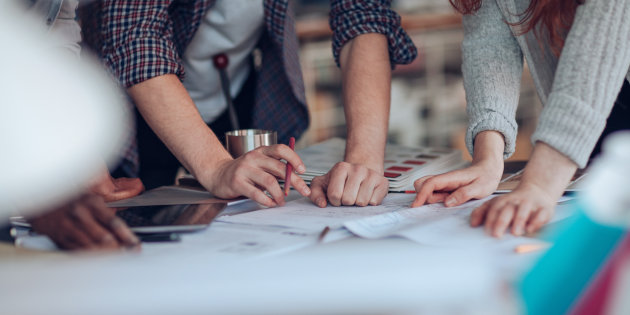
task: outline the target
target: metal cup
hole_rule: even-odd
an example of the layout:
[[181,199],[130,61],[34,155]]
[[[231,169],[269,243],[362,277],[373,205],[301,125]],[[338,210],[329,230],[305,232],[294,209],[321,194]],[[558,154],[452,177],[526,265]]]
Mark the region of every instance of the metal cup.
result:
[[227,151],[231,154],[234,159],[260,146],[267,146],[277,144],[277,134],[275,131],[256,129],[243,129],[241,130],[237,130],[226,132],[225,137]]

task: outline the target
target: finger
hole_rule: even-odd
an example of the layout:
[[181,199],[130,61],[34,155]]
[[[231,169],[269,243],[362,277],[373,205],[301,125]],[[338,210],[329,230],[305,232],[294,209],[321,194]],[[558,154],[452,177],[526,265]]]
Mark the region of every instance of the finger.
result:
[[435,177],[433,176],[430,176],[422,178],[414,183],[414,187],[417,193],[415,198],[411,206],[413,208],[421,206],[425,204],[430,196],[434,190],[434,185],[431,180]]
[[529,234],[533,233],[537,231],[541,228],[550,220],[551,216],[551,211],[548,210],[543,208],[536,212],[536,213],[527,225],[526,229]]
[[[240,185],[240,189],[242,189],[242,194],[246,197],[258,203],[268,207],[274,207],[278,205],[277,203],[260,189],[256,185],[255,183],[250,180]],[[281,193],[281,194],[283,198],[283,194]]]
[[110,220],[107,225],[111,231],[115,234],[118,239],[125,247],[130,248],[138,248],[141,243],[139,239],[131,229],[125,223],[121,218],[115,216],[115,217]]
[[303,162],[297,153],[289,147],[283,144],[277,144],[277,145],[261,147],[261,151],[266,155],[274,158],[278,160],[283,159],[292,165],[295,171],[300,174],[305,172],[306,170]]
[[[95,208],[90,204],[81,204],[83,205],[78,205],[70,211],[69,215],[76,224],[77,228],[79,228],[91,239],[91,243],[95,245],[95,247],[115,249],[119,247],[117,239],[107,230],[101,225],[93,215],[91,210]],[[110,211],[107,208],[106,211]]]
[[329,179],[328,188],[326,192],[329,202],[334,206],[341,206],[341,199],[343,196],[344,187],[348,176],[348,165],[346,164],[338,163],[329,173]]
[[380,175],[374,174],[362,182],[357,195],[355,203],[356,205],[361,207],[366,206],[369,204],[372,197],[376,188],[380,181]]
[[343,205],[350,206],[355,204],[360,188],[363,182],[368,176],[368,169],[361,167],[357,168],[352,168],[351,172],[349,173],[344,186],[343,189],[341,201]]
[[418,192],[416,198],[412,204],[412,207],[417,207],[426,203],[431,194],[437,191],[451,191],[456,189],[463,185],[470,183],[472,181],[472,177],[466,172],[455,171],[453,172],[447,173],[430,178],[424,181],[420,187],[414,186]]
[[118,178],[114,179],[115,191],[113,191],[107,201],[113,201],[125,199],[133,197],[138,195],[144,191],[144,186],[139,178]]
[[326,176],[319,176],[314,178],[311,182],[311,191],[310,198],[313,203],[318,206],[322,208],[326,207],[327,204],[326,199],[325,191],[327,188],[326,182],[328,178],[327,174]]
[[[268,158],[260,162],[264,163],[260,165],[262,169],[275,177],[285,179],[286,177],[286,164],[274,159]],[[300,176],[291,176],[291,184],[301,195],[306,196],[310,196],[310,189],[308,186]]]
[[429,179],[435,176],[436,175],[428,175],[430,176],[425,176],[418,179],[414,182],[414,188],[416,188],[421,187],[424,183],[425,182]]
[[69,249],[91,249],[95,247],[92,241],[76,224],[72,219],[68,218],[67,220],[63,220],[60,225],[61,231],[59,232],[63,235],[60,238],[64,240]]
[[277,205],[285,205],[284,194],[276,178],[268,173],[261,170],[254,170],[250,176],[250,180],[256,185],[260,186],[270,194]]
[[376,206],[382,203],[383,199],[385,198],[388,193],[389,189],[389,181],[385,178],[383,176],[383,178],[380,182],[375,188],[371,198],[369,204],[373,206]]
[[508,204],[501,209],[499,214],[496,219],[494,223],[494,227],[492,227],[492,234],[494,237],[501,238],[512,221],[515,211],[515,204]]
[[310,196],[311,192],[311,190],[305,182],[300,176],[294,175],[295,176],[291,176],[291,184],[294,189],[299,192],[302,196],[306,197]]
[[485,220],[487,213],[488,210],[491,204],[491,201],[487,201],[480,206],[473,210],[470,217],[470,222],[471,226],[476,227],[482,224]]
[[135,247],[140,245],[140,241],[138,238],[124,222],[124,221],[112,213],[109,209],[101,207],[94,207],[92,210],[97,220],[111,232],[121,244],[127,247]]
[[506,201],[502,200],[504,199],[497,198],[497,199],[493,201],[488,210],[485,221],[484,226],[485,232],[489,235],[493,234],[492,233],[492,227],[494,227],[495,223],[495,222],[501,211],[505,205]]
[[432,204],[442,202],[445,200],[448,195],[448,193],[440,192],[433,192],[428,198],[426,202],[428,204]]
[[56,236],[49,235],[49,236],[56,245],[59,248],[63,250],[72,250],[87,249],[86,245],[82,245],[76,241],[74,236],[69,234],[61,234],[59,235],[54,235]]
[[533,210],[533,206],[531,202],[524,200],[517,206],[517,210],[513,221],[512,228],[512,234],[516,236],[520,236],[524,234],[525,230],[525,226]]
[[486,197],[484,196],[480,196],[479,192],[481,190],[478,183],[472,182],[471,184],[461,187],[457,189],[451,194],[447,197],[444,203],[447,207],[451,207],[460,205],[474,198]]

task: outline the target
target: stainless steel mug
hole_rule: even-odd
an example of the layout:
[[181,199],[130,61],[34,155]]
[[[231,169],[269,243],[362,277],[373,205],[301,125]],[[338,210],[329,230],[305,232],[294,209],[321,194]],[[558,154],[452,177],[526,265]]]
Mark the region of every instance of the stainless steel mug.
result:
[[231,154],[234,159],[248,152],[261,146],[267,146],[277,144],[277,132],[268,130],[254,129],[240,129],[242,130],[237,130],[226,132],[225,137],[227,151]]

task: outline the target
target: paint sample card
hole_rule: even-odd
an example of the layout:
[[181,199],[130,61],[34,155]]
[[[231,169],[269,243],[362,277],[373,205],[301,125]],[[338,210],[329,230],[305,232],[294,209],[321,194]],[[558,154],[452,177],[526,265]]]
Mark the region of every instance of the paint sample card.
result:
[[[421,177],[439,174],[463,167],[465,163],[462,159],[461,151],[448,148],[420,147],[414,148],[387,144],[384,162],[384,176],[390,181],[390,191],[398,191],[413,190],[413,182]],[[299,175],[307,182],[318,176],[324,175],[337,163],[343,160],[345,149],[345,140],[338,138],[334,138],[298,151],[307,169],[306,173]]]

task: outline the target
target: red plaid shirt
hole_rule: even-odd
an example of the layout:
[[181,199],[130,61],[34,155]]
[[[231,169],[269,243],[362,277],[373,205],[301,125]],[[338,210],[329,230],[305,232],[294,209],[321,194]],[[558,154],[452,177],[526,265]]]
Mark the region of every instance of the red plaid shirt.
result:
[[[185,74],[181,58],[207,11],[212,9],[215,0],[102,0],[83,10],[84,39],[103,59],[107,66],[126,88],[154,77],[166,74],[177,74],[182,80]],[[288,0],[264,0],[264,10],[266,29],[259,43],[262,54],[262,66],[258,73],[255,94],[256,103],[253,112],[253,128],[278,130],[278,140],[282,143],[288,142],[290,136],[299,136],[307,127],[309,121],[298,54],[298,45],[292,8]],[[338,64],[339,52],[346,42],[361,34],[370,33],[379,33],[387,35],[392,66],[411,62],[417,55],[416,48],[400,26],[400,17],[390,9],[391,0],[331,0],[330,25],[334,32],[333,43],[333,53]],[[137,155],[133,147],[126,155],[127,162],[137,163]],[[137,169],[135,164],[129,172],[132,177]]]

